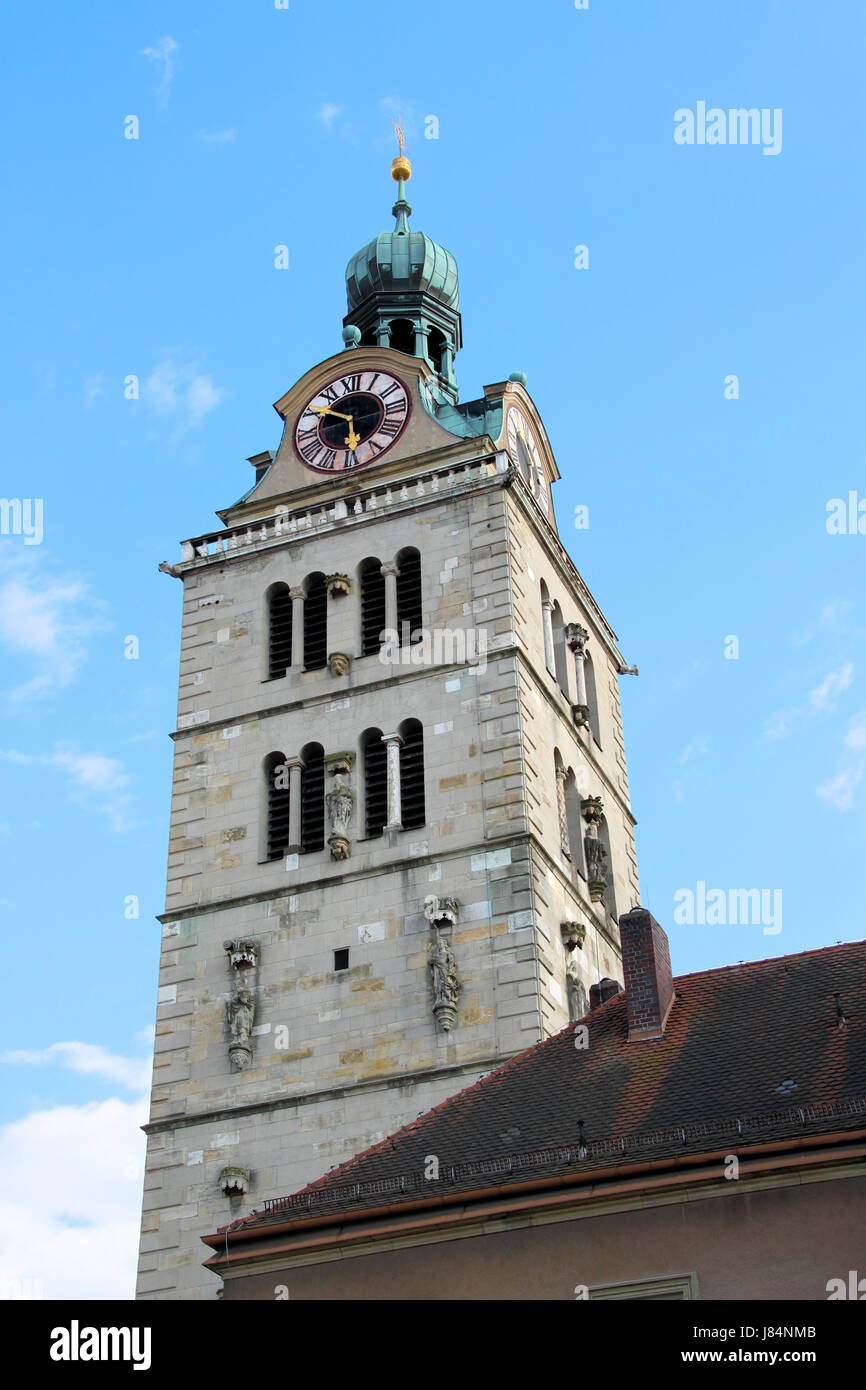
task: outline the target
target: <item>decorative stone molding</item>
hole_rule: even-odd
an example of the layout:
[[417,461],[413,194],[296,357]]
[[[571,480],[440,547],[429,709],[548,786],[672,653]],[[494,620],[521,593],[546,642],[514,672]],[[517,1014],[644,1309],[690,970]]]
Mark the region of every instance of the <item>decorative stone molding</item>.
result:
[[450,1031],[457,1014],[457,1001],[461,986],[456,966],[455,955],[445,933],[434,925],[433,934],[430,944],[429,964],[433,994],[433,1013],[442,1030],[446,1033]]
[[343,573],[334,573],[329,575],[325,576],[325,580],[328,596],[332,599],[343,596],[348,596],[352,590],[352,582],[349,576]]
[[330,829],[328,841],[332,858],[336,861],[343,861],[349,857],[351,846],[347,833],[348,825],[354,808],[355,800],[354,794],[347,780],[351,772],[353,757],[352,753],[346,752],[330,756],[325,760],[329,775],[333,778],[333,784],[325,797]]
[[350,668],[351,658],[348,654],[340,652],[333,652],[328,655],[328,662],[331,675],[335,677],[341,677],[347,675]]
[[568,623],[565,628],[565,636],[567,645],[577,658],[583,660],[587,653],[587,645],[590,635],[587,629],[576,623]]
[[249,1171],[239,1166],[225,1167],[219,1174],[219,1185],[223,1195],[229,1198],[235,1198],[247,1195],[249,1188]]
[[576,921],[564,921],[561,925],[560,929],[565,950],[570,954],[576,949],[582,949],[586,936],[586,927],[584,923]]
[[456,925],[459,909],[459,903],[457,899],[449,897],[439,897],[431,895],[424,900],[424,914],[434,930],[451,929]]
[[235,1070],[244,1070],[252,1059],[252,1033],[255,1017],[254,989],[259,957],[259,950],[257,942],[247,939],[236,939],[223,943],[227,954],[233,987],[225,1009],[230,1033],[229,1058]]
[[600,796],[581,799],[581,812],[591,831],[597,834],[598,827],[601,823],[604,813],[604,805]]

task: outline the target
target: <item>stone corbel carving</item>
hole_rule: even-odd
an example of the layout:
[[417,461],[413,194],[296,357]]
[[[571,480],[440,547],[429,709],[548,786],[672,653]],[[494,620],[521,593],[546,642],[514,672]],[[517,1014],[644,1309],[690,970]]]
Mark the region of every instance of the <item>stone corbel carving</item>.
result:
[[229,1057],[235,1070],[245,1070],[252,1058],[252,1033],[255,1015],[254,990],[259,955],[257,942],[246,939],[235,939],[224,943],[224,948],[228,956],[233,988],[226,1007],[227,1018],[230,1034]]
[[343,573],[335,573],[326,576],[325,579],[328,595],[332,599],[350,594],[352,589],[352,583],[350,577]]
[[442,929],[451,929],[456,925],[459,908],[459,903],[457,899],[448,897],[441,898],[431,894],[424,901],[424,914],[428,921],[435,930]]
[[340,652],[334,652],[328,654],[328,662],[331,675],[335,677],[341,677],[347,675],[349,670],[351,659],[348,654]]
[[561,922],[561,933],[564,946],[570,956],[576,948],[582,949],[586,935],[586,927],[584,923],[575,921]]
[[572,714],[574,722],[577,727],[590,727],[590,712],[588,704],[573,703],[572,708]]
[[595,902],[600,902],[609,883],[608,854],[598,836],[599,827],[603,818],[603,803],[601,797],[589,797],[581,801],[581,809],[583,817],[587,824],[587,830],[584,840],[588,882],[591,900]]
[[244,1197],[249,1191],[249,1172],[245,1168],[238,1166],[224,1168],[219,1175],[219,1185],[223,1195],[229,1198]]
[[331,757],[326,760],[328,771],[333,780],[332,786],[326,794],[326,804],[330,829],[328,841],[332,858],[336,861],[342,861],[349,857],[351,847],[347,832],[348,824],[354,808],[355,798],[348,781],[354,756],[350,753],[342,753]]

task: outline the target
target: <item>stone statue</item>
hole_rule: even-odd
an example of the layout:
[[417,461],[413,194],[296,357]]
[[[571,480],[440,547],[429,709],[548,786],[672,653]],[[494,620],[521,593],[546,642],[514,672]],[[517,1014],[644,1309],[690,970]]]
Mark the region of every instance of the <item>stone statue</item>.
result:
[[328,840],[332,858],[337,861],[348,859],[351,846],[346,832],[354,807],[354,794],[347,780],[352,764],[352,758],[350,753],[329,759],[329,772],[333,779],[333,785],[326,795],[326,803],[331,833]]
[[453,950],[443,934],[436,931],[430,945],[429,963],[431,972],[433,993],[433,1012],[445,1032],[449,1032],[456,1015],[457,998],[461,987],[456,966],[456,961]]
[[233,994],[227,1004],[227,1013],[231,1037],[229,1056],[234,1066],[239,1070],[244,1070],[252,1058],[251,1038],[254,1019],[254,1007],[251,989],[241,985]]
[[588,882],[592,901],[596,902],[602,899],[605,888],[609,885],[608,857],[604,846],[599,839],[591,834],[587,834],[584,841],[586,857]]
[[583,1017],[588,1010],[588,1001],[584,985],[580,977],[576,960],[571,960],[566,970],[568,993],[569,1019],[573,1022]]

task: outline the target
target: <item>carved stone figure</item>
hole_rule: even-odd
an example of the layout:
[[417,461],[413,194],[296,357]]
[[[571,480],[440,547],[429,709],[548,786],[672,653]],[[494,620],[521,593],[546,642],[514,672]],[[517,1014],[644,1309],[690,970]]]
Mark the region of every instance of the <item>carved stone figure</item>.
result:
[[259,959],[258,943],[249,939],[236,939],[224,942],[232,980],[232,990],[226,1006],[228,1024],[230,1033],[229,1056],[232,1065],[238,1070],[246,1069],[252,1058],[252,1034],[255,1010],[253,990]]
[[328,655],[328,662],[331,675],[335,677],[341,677],[346,675],[349,671],[351,658],[347,654],[340,652],[333,652]]
[[434,931],[434,936],[431,941],[429,962],[433,989],[433,1011],[444,1032],[450,1031],[457,1013],[457,998],[461,988],[454,953],[446,938],[439,931]]
[[572,1022],[584,1016],[588,1010],[588,1002],[585,988],[579,974],[576,960],[571,960],[566,971],[567,976],[569,1017]]
[[251,1039],[254,1020],[254,1007],[251,989],[241,985],[228,1000],[227,1013],[231,1037],[229,1055],[233,1065],[240,1071],[248,1066],[252,1056]]
[[600,901],[609,882],[609,874],[607,861],[608,857],[604,846],[598,838],[588,833],[584,841],[586,857],[588,882],[591,900],[595,902]]
[[582,798],[581,805],[581,811],[584,819],[590,827],[596,831],[603,818],[604,808],[601,796]]
[[333,780],[333,785],[326,795],[326,805],[331,833],[328,840],[332,858],[338,862],[349,858],[351,846],[347,833],[348,824],[354,808],[355,799],[354,794],[347,780],[352,766],[352,754],[347,753],[334,756],[328,759],[328,770]]

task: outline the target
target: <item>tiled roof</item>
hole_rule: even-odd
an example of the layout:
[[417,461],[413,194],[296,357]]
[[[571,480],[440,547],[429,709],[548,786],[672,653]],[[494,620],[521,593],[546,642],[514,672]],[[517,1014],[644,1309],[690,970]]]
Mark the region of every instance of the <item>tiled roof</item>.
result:
[[[589,1048],[575,1047],[576,1023],[525,1052],[293,1196],[273,1201],[240,1224],[247,1230],[364,1209],[550,1177],[570,1171],[618,1166],[684,1154],[694,1157],[729,1146],[739,1153],[749,1145],[839,1132],[866,1126],[866,941],[677,977],[675,998],[662,1039],[629,1043],[624,993],[584,1016]],[[438,1159],[439,1180],[424,1176],[430,1155]]]

